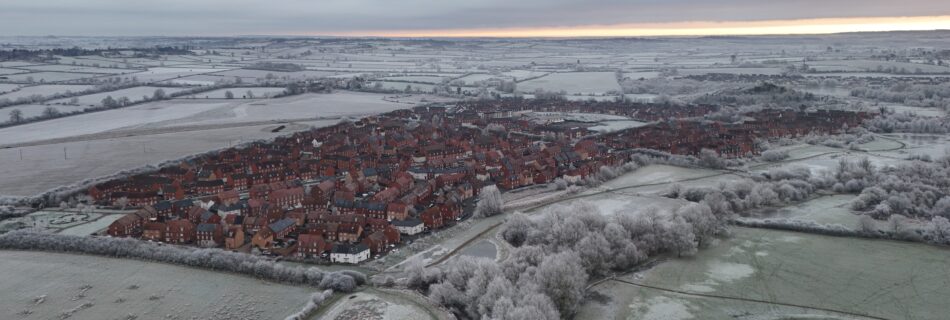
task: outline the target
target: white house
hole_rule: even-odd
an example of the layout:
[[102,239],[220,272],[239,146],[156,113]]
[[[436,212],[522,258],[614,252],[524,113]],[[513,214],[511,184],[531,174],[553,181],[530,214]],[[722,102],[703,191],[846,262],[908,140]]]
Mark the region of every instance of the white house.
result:
[[336,244],[331,252],[330,257],[331,262],[357,264],[370,258],[370,248],[364,244],[347,244]]
[[404,220],[394,220],[390,222],[400,233],[408,235],[413,235],[418,234],[424,231],[424,224],[421,220],[414,218],[408,218]]

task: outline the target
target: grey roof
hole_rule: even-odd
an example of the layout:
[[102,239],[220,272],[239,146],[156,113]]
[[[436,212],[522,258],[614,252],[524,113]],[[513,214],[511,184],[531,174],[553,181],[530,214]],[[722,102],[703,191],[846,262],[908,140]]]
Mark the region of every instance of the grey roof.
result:
[[391,224],[397,227],[414,227],[420,225],[424,224],[423,223],[422,221],[416,218],[411,218],[411,217],[404,220],[395,220],[391,221]]
[[295,224],[294,220],[289,218],[285,218],[280,220],[273,223],[268,226],[271,230],[275,232],[279,232]]
[[172,208],[172,204],[170,201],[164,200],[166,201],[161,201],[156,203],[153,207],[155,209],[159,211],[166,210],[168,210]]
[[344,243],[342,244],[336,244],[333,248],[332,253],[351,254],[357,254],[369,250],[369,247],[362,243],[358,244],[348,244]]
[[197,232],[214,232],[215,228],[216,228],[216,224],[214,224],[202,223],[197,226]]

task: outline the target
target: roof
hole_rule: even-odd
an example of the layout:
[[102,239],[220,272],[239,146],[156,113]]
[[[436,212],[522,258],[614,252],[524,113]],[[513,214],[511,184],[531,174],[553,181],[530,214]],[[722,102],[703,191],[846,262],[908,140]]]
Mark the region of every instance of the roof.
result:
[[268,227],[275,232],[279,232],[288,228],[295,224],[295,220],[287,218],[286,218],[275,222],[269,225]]
[[154,209],[159,211],[166,210],[170,210],[172,207],[172,203],[166,200],[158,202],[152,206]]
[[361,243],[359,244],[351,244],[341,243],[343,244],[338,244],[333,247],[332,253],[337,254],[358,254],[365,251],[369,251],[369,247],[366,245]]
[[408,218],[404,220],[394,220],[390,222],[393,226],[400,227],[414,227],[422,224],[424,223],[420,220],[416,218]]
[[215,224],[202,223],[197,226],[197,232],[214,232],[216,229],[217,225]]

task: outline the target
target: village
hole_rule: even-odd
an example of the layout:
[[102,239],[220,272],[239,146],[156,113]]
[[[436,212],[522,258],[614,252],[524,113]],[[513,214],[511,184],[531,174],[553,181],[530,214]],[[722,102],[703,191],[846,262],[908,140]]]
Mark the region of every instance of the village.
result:
[[[397,249],[400,244],[470,218],[480,189],[491,184],[506,190],[553,182],[557,178],[578,183],[604,166],[621,166],[636,150],[649,149],[675,154],[697,155],[706,148],[726,158],[758,154],[756,139],[835,133],[860,124],[870,113],[823,110],[769,110],[746,114],[747,120],[737,123],[724,123],[703,119],[720,108],[707,105],[672,105],[611,102],[505,99],[490,101],[468,101],[449,106],[420,106],[280,137],[269,143],[259,142],[202,155],[155,171],[97,184],[86,191],[97,205],[139,208],[110,224],[106,233],[113,237],[132,237],[148,241],[210,247],[328,263],[359,263]],[[589,131],[590,123],[566,120],[557,114],[593,114],[622,116],[649,124],[608,133]]]

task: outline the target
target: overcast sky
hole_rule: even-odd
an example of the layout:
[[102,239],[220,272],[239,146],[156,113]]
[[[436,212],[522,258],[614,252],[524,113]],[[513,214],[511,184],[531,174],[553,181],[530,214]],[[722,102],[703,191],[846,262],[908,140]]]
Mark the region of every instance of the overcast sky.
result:
[[580,26],[653,23],[674,23],[694,21],[747,21],[866,17],[929,16],[950,15],[950,1],[942,0],[615,0],[334,0],[25,0],[0,0],[0,35],[180,35],[325,34],[372,35],[387,31],[466,30],[510,28],[559,28]]

